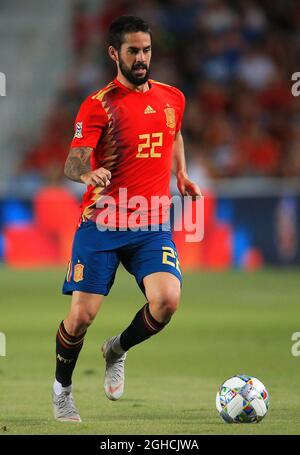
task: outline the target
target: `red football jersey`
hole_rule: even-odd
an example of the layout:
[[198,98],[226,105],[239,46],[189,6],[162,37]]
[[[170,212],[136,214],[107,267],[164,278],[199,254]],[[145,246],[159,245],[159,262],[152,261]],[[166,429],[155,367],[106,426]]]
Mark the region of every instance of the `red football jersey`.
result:
[[[174,139],[181,126],[185,103],[184,95],[176,88],[153,80],[149,81],[149,90],[143,93],[127,88],[116,79],[101,90],[91,95],[82,103],[75,122],[75,133],[71,147],[92,147],[91,169],[103,167],[111,171],[112,176],[110,185],[105,188],[89,185],[82,201],[82,215],[84,219],[99,220],[98,214],[104,213],[104,207],[112,206],[114,200],[117,210],[115,221],[117,227],[130,227],[130,216],[140,208],[140,219],[135,221],[140,225],[155,224],[164,222],[169,205],[170,191],[169,192]],[[158,197],[162,198],[158,204]]]

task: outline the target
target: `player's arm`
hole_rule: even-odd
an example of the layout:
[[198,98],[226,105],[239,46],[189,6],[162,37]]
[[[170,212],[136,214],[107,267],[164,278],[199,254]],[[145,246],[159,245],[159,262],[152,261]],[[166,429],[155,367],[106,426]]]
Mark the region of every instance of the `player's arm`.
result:
[[186,162],[184,148],[184,144],[182,136],[181,131],[178,131],[175,138],[173,149],[173,171],[177,178],[177,185],[178,189],[182,196],[188,195],[194,197],[201,196],[201,192],[199,186],[188,178],[186,166]]
[[107,187],[110,183],[111,175],[110,171],[104,168],[99,168],[91,171],[90,163],[90,159],[93,148],[89,147],[71,147],[67,159],[65,163],[64,172],[67,177],[71,180],[89,185]]

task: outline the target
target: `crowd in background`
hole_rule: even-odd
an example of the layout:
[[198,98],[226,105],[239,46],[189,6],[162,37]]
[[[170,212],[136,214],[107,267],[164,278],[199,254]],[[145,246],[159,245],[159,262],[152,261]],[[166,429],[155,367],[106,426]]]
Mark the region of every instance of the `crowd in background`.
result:
[[87,95],[104,86],[115,77],[115,66],[107,57],[107,30],[112,20],[121,14],[131,14],[143,17],[149,22],[153,32],[153,52],[151,70],[151,78],[179,87],[184,93],[187,100],[183,131],[187,158],[190,167],[206,178],[230,178],[242,176],[262,176],[291,177],[300,176],[300,97],[294,97],[291,92],[291,75],[300,69],[300,1],[264,0],[255,1],[251,0],[236,1],[222,0],[142,0],[115,0],[107,3],[97,12],[88,8],[84,1],[74,3],[71,31],[73,62],[64,77],[61,88],[46,120],[43,133],[35,145],[28,150],[21,167],[21,172],[36,173],[44,179],[57,181],[63,177],[63,167],[74,130],[74,120],[80,104]]

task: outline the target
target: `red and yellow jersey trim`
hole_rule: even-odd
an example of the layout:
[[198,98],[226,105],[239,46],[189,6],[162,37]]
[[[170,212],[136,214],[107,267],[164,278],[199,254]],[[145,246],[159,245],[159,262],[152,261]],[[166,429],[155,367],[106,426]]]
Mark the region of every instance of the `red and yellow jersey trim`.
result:
[[99,91],[94,95],[93,94],[92,99],[96,99],[102,102],[103,99],[106,94],[112,90],[118,87],[116,85],[113,80],[105,87]]
[[[112,81],[104,88],[91,97],[92,99],[96,99],[101,102],[101,104],[107,115],[108,121],[106,133],[105,137],[103,139],[103,150],[104,154],[102,163],[102,167],[103,167],[111,171],[116,162],[117,156],[117,152],[116,141],[114,137],[114,131],[113,126],[112,115],[110,111],[110,107],[104,98],[109,92],[119,87]],[[91,201],[84,209],[82,215],[83,220],[89,219],[94,207],[101,196],[101,194],[105,188],[103,187],[95,187],[92,191]]]

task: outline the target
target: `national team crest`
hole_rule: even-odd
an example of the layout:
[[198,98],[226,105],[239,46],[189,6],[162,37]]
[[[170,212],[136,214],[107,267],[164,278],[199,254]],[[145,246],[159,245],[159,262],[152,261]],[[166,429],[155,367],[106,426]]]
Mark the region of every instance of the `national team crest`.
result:
[[82,134],[83,122],[77,122],[75,126],[75,131],[74,138],[82,138],[83,136]]
[[77,282],[82,281],[83,279],[83,277],[84,265],[83,265],[79,263],[74,266],[74,281]]
[[168,107],[164,110],[166,117],[166,123],[167,127],[171,128],[175,128],[176,124],[175,115],[175,109],[173,108]]

